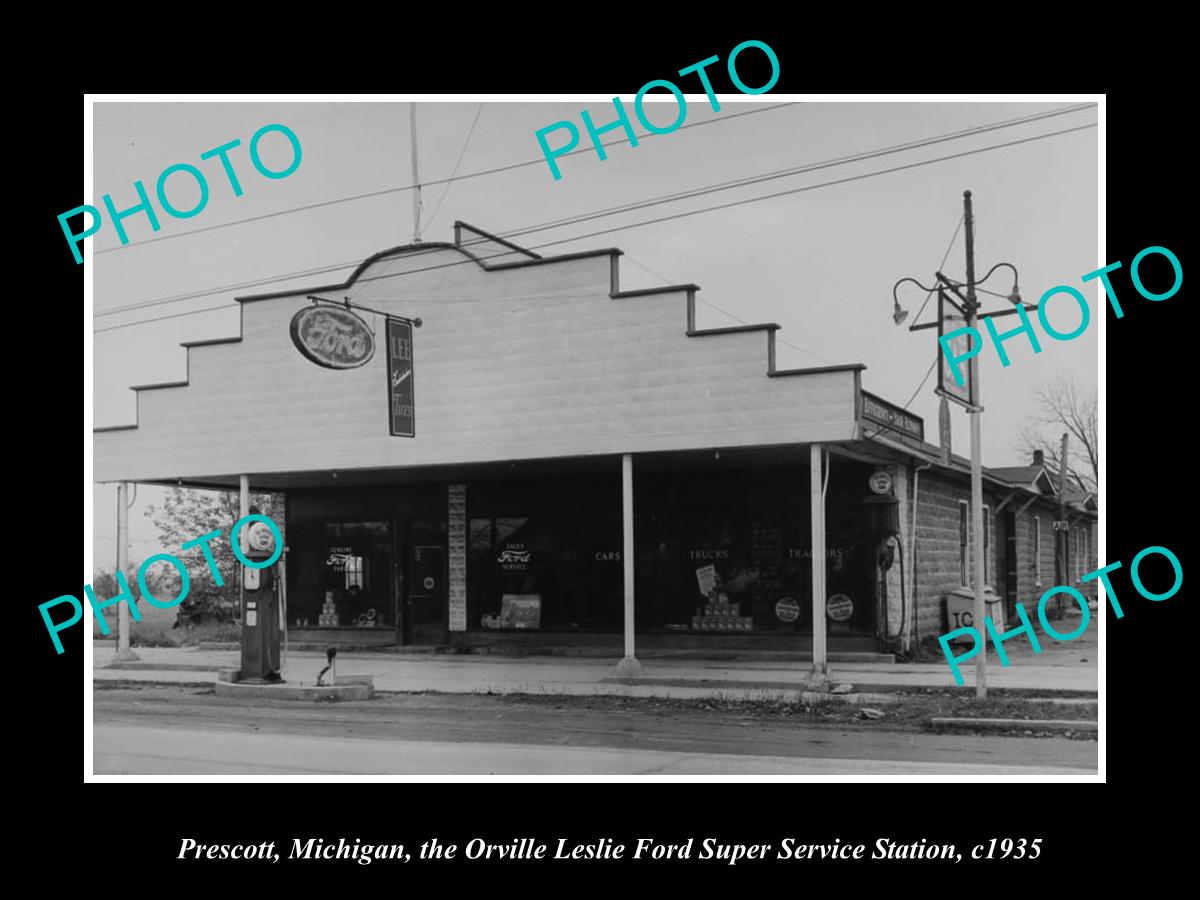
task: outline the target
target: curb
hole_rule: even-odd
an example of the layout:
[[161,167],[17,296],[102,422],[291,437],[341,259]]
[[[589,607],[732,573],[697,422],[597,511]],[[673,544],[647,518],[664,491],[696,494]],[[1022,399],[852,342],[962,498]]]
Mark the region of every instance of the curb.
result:
[[341,676],[335,684],[319,686],[297,682],[280,682],[276,683],[244,682],[238,680],[239,670],[226,668],[219,671],[215,686],[215,696],[296,701],[325,701],[370,700],[374,693],[373,678],[369,675]]
[[152,663],[133,661],[126,662],[115,661],[97,668],[108,670],[162,671],[218,672],[225,667],[217,665],[189,664],[181,663]]
[[[854,684],[852,693],[812,692],[805,683],[787,682],[714,680],[672,678],[607,676],[594,683],[598,686],[611,685],[709,690],[714,694],[723,693],[742,695],[769,693],[788,695],[788,699],[799,699],[808,704],[825,700],[840,700],[851,703],[867,702],[864,698],[876,703],[897,703],[901,694],[919,695],[926,691],[954,690],[958,692],[974,690],[968,686],[960,689],[905,685]],[[1075,706],[1099,703],[1095,692],[1066,689],[991,688],[989,692],[1000,698],[1012,701],[1050,703]],[[113,662],[108,665],[97,667],[96,671],[182,672],[219,673],[228,665],[176,664],[137,662]],[[1030,696],[1027,691],[1049,690],[1076,695],[1071,697],[1054,697]],[[170,684],[179,683],[168,679],[143,678],[138,680],[149,683]],[[596,696],[615,695],[601,689],[589,693]],[[388,691],[388,693],[426,693],[424,690]],[[472,693],[476,691],[432,691],[436,693]],[[531,693],[526,690],[511,691],[503,690],[495,693]]]
[[1098,732],[1098,722],[1085,720],[1028,719],[963,717],[931,717],[930,724],[936,727],[967,727],[989,729],[1008,729],[1019,728],[1024,730]]
[[[1098,702],[1098,690],[1094,689],[1063,687],[1039,687],[1035,688],[1017,687],[989,687],[988,694],[1003,698],[1050,702],[1069,698],[1071,702],[1087,701]],[[885,693],[890,692],[918,693],[932,691],[948,691],[958,693],[974,693],[975,687],[969,684],[961,686],[950,684],[935,686],[923,684],[876,684],[864,682],[855,684],[856,689]],[[1049,692],[1072,695],[1071,698],[1040,697],[1029,692]]]

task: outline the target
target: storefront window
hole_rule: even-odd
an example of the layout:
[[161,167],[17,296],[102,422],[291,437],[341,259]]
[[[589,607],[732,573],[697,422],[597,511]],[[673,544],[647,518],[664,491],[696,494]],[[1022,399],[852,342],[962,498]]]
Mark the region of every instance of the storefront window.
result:
[[471,523],[471,548],[468,575],[468,627],[490,630],[526,629],[536,630],[547,626],[557,617],[545,615],[549,606],[554,605],[554,549],[552,535],[542,519],[531,517],[503,517],[491,519],[473,519]]
[[789,554],[789,547],[797,547],[796,523],[778,499],[779,480],[772,485],[769,472],[751,473],[724,473],[699,476],[679,474],[657,477],[642,502],[643,513],[634,529],[639,545],[648,544],[645,555],[653,567],[652,577],[639,581],[638,611],[651,607],[652,613],[639,615],[639,626],[696,632],[760,632],[798,628],[802,606],[799,550]]
[[468,584],[468,626],[474,630],[619,629],[621,624],[622,557],[619,518],[610,516],[541,515],[516,517],[475,518],[470,521]]
[[394,628],[396,622],[390,575],[392,564],[391,531],[387,522],[321,523],[294,523],[289,535],[291,568],[289,574],[288,621],[290,627],[331,627]]
[[561,604],[561,619],[567,628],[599,630],[619,630],[622,626],[623,558],[620,519],[615,516],[569,516],[561,519],[559,528],[560,546],[558,581]]
[[[764,467],[713,472],[653,470],[639,476],[635,493],[635,623],[638,630],[772,634],[811,632],[811,562],[807,469]],[[623,624],[623,538],[620,510],[604,509],[602,501],[618,493],[619,485],[599,483],[594,497],[567,492],[553,482],[492,484],[475,492],[468,529],[467,626],[474,631],[561,630],[621,631]],[[874,634],[889,560],[883,549],[891,535],[876,533],[888,517],[875,515],[867,503],[869,466],[838,461],[833,466],[827,493],[825,561],[830,633]]]
[[[807,472],[801,469],[763,469],[701,473],[659,473],[640,499],[640,514],[635,530],[639,545],[653,561],[653,576],[638,581],[638,627],[705,632],[775,634],[811,631],[812,552],[806,496]],[[861,502],[867,491],[868,468],[839,461],[833,465],[826,502],[826,580],[830,632],[873,633],[877,614],[876,587],[883,569],[877,552],[886,535],[874,533],[871,508]],[[652,618],[643,612],[649,607],[655,610]]]

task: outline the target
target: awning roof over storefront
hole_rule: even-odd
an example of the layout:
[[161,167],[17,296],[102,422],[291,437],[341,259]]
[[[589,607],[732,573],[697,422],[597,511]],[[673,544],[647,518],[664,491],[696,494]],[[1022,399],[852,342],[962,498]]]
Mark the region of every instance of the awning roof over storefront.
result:
[[[923,464],[928,463],[941,470],[965,478],[970,475],[970,459],[951,453],[948,460],[943,459],[940,448],[920,440],[913,440],[895,433],[893,428],[865,432],[863,439],[887,449],[900,456],[906,456]],[[982,469],[983,482],[994,489],[1008,490],[1026,497],[1044,497],[1052,499],[1057,497],[1057,490],[1049,473],[1043,473],[1044,478],[1026,481],[1023,476],[1026,467],[986,467]],[[1076,512],[1093,515],[1099,510],[1095,493],[1084,493],[1068,484],[1066,491],[1066,505]]]
[[[619,249],[605,249],[544,259],[459,222],[454,243],[426,243],[395,248],[366,259],[346,283],[240,298],[241,334],[221,340],[186,343],[186,378],[168,383],[139,386],[136,422],[94,430],[94,480],[229,485],[241,474],[270,473],[282,486],[318,473],[493,465],[501,462],[851,441],[857,437],[861,364],[784,371],[775,367],[776,324],[696,329],[694,284],[624,292],[619,289]],[[382,317],[361,313],[375,331],[379,348],[367,364],[351,369],[323,369],[301,354],[290,340],[289,323],[314,295],[424,321],[414,334],[415,437],[393,437],[389,428],[389,386]]]

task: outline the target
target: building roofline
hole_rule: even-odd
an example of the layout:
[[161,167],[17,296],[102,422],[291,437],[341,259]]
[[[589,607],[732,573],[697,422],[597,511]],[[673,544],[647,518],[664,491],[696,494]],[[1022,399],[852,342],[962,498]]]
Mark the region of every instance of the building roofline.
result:
[[[581,251],[544,258],[462,221],[455,222],[455,240],[460,240],[465,229],[533,258],[492,263],[465,249],[457,243],[436,242],[404,244],[377,252],[360,263],[344,283],[312,287],[304,287],[236,297],[239,320],[238,336],[189,341],[179,344],[186,349],[184,379],[137,385],[131,388],[139,399],[133,424],[93,427],[93,433],[137,429],[140,418],[140,391],[184,387],[190,385],[190,352],[192,348],[242,342],[244,303],[347,290],[352,287],[369,267],[383,259],[407,254],[447,250],[457,251],[466,258],[461,263],[474,262],[485,271],[497,271],[602,257],[609,257],[609,294],[610,300],[686,293],[686,322],[684,333],[686,337],[710,337],[763,332],[767,334],[767,375],[772,377],[841,372],[860,372],[867,367],[861,363],[781,370],[775,369],[775,334],[782,327],[776,323],[741,324],[737,326],[702,329],[696,327],[696,296],[700,288],[692,283],[626,291],[619,291],[619,258],[624,252],[616,248]],[[856,396],[860,385],[855,381]]]
[[[968,460],[952,455],[950,464],[943,462],[938,448],[925,442],[919,448],[912,445],[880,438],[877,434],[865,439],[879,442],[892,449],[920,459],[946,471],[961,475],[970,476],[970,465]],[[995,476],[988,467],[984,466],[982,470],[983,479],[993,485],[1007,489],[1021,491],[1037,499],[1044,499],[1048,501],[1056,501],[1056,496],[1043,494],[1026,485],[1009,482]],[[1097,514],[1080,503],[1068,502],[1067,506],[1075,511],[1093,515]]]
[[623,251],[616,248],[582,251],[550,257],[538,257],[530,259],[491,263],[458,245],[447,242],[423,242],[401,245],[377,252],[358,265],[344,283],[300,288],[234,297],[237,302],[244,303],[316,293],[346,290],[352,287],[366,269],[386,257],[399,257],[407,253],[437,250],[451,250],[459,252],[468,259],[450,265],[463,264],[471,260],[487,271],[504,270],[565,262],[594,257],[623,255]]

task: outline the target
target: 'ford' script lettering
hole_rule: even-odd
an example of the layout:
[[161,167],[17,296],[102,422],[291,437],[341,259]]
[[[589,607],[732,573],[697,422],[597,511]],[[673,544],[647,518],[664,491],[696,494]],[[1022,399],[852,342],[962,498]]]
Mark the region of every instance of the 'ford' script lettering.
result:
[[362,319],[350,310],[333,307],[313,306],[298,310],[291,322],[291,334],[293,342],[299,351],[310,360],[324,367],[338,369],[354,368],[363,365],[373,357],[375,349],[375,339],[370,329]]

